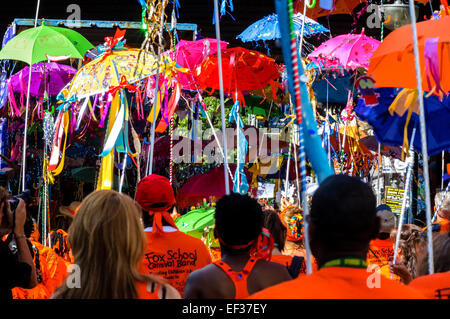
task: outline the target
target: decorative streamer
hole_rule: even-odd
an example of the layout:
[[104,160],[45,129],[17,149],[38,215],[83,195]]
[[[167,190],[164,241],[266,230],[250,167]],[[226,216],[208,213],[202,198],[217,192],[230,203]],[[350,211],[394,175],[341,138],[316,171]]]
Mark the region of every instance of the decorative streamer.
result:
[[233,192],[243,194],[247,194],[249,187],[244,170],[247,155],[248,143],[242,130],[244,128],[244,124],[239,114],[239,109],[240,105],[237,99],[230,112],[229,119],[229,123],[236,123],[237,137],[237,165],[234,178],[233,179]]
[[[300,162],[303,190],[303,195],[305,195],[306,189],[306,167],[305,148],[307,152],[313,167],[316,172],[320,182],[332,174],[325,152],[321,145],[321,140],[317,133],[317,127],[305,84],[307,80],[303,73],[303,66],[298,64],[298,49],[293,26],[293,9],[292,0],[289,0],[289,4],[282,0],[275,0],[276,11],[278,15],[280,31],[282,36],[281,40],[284,58],[288,75],[288,84],[291,97],[295,97],[293,101],[296,108],[297,119],[298,123],[301,127],[299,131],[300,147]],[[308,224],[305,220],[305,243],[307,255],[307,272],[309,275],[312,271],[311,254],[309,245],[308,230]],[[308,208],[306,196],[303,196],[303,205],[304,215],[308,217]],[[303,131],[308,132],[305,135]],[[302,81],[302,86],[299,82]]]
[[433,257],[434,253],[432,247],[433,243],[432,243],[431,216],[431,204],[430,185],[429,170],[428,157],[427,140],[424,104],[424,96],[422,86],[422,82],[420,60],[417,32],[415,8],[414,1],[409,1],[409,7],[413,40],[414,56],[417,88],[419,95],[419,110],[420,126],[423,161],[423,166],[425,186],[425,196],[427,228],[428,263],[429,274],[434,274],[434,259]]

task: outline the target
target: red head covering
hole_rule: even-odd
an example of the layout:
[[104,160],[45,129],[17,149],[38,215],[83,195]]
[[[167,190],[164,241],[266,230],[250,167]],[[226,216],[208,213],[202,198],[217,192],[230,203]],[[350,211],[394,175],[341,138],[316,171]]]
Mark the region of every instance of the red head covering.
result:
[[154,215],[153,224],[153,232],[163,232],[162,219],[163,218],[172,226],[176,228],[176,226],[168,211],[170,209],[174,206],[176,202],[171,184],[167,178],[156,174],[152,174],[142,179],[137,186],[136,195],[136,200],[143,210],[147,211],[150,215]]

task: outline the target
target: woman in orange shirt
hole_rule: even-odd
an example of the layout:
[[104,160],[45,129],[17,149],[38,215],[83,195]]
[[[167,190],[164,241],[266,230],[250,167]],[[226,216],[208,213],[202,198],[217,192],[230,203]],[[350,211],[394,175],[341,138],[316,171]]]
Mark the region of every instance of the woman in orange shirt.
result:
[[[73,221],[69,234],[69,242],[73,252],[74,261],[77,266],[67,280],[57,290],[52,298],[59,299],[122,299],[151,298],[155,299],[164,297],[168,299],[180,298],[179,293],[172,287],[156,276],[145,275],[138,273],[138,264],[142,260],[146,246],[146,238],[140,216],[140,210],[130,197],[111,190],[101,190],[93,193],[86,197]],[[80,288],[76,289],[70,289],[76,287],[77,281]],[[77,268],[81,270],[77,274]]]

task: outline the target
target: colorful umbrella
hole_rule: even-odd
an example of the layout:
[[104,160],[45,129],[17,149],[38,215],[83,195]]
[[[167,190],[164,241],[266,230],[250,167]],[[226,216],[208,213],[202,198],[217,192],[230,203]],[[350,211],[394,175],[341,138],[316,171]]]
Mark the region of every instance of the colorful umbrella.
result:
[[[174,54],[176,63],[183,68],[187,68],[192,72],[209,56],[217,53],[217,40],[208,38],[195,41],[180,40],[175,47],[175,52]],[[195,76],[191,73],[178,73],[178,79],[180,84],[183,89],[193,90],[198,89],[198,85]],[[226,49],[228,44],[227,42],[221,41],[220,45],[222,50]]]
[[72,58],[83,59],[86,52],[94,46],[79,33],[71,29],[47,26],[43,23],[41,26],[25,30],[10,40],[0,52],[0,59],[6,59],[22,61],[30,65],[47,60],[49,56],[66,56]]
[[123,76],[128,83],[134,83],[156,73],[157,71],[157,60],[150,52],[142,51],[139,59],[140,49],[128,49],[113,51],[107,55],[103,55],[90,62],[78,71],[73,80],[69,88],[68,97],[76,96],[80,99],[85,97],[107,92],[112,87],[118,87],[121,83]]
[[[317,0],[310,0],[312,7],[310,9],[307,5],[306,15],[313,19],[317,19],[317,18],[330,15],[343,14],[347,14],[351,15],[355,7],[362,2],[359,0],[333,0],[333,6],[331,10],[326,10],[321,8]],[[294,11],[303,13],[304,9],[304,0],[297,0],[294,5]]]
[[175,220],[175,223],[178,229],[183,232],[191,236],[201,239],[203,236],[205,228],[214,226],[215,221],[214,217],[215,213],[215,207],[207,207],[193,210]]
[[[195,175],[188,179],[184,185],[179,190],[176,197],[177,205],[181,208],[192,206],[202,202],[204,198],[209,198],[210,195],[219,198],[226,194],[223,170],[223,166],[222,165],[204,173]],[[236,170],[236,164],[230,164],[229,166],[232,172]],[[248,180],[250,176],[247,170],[245,170],[247,178]],[[227,174],[230,185],[232,182],[231,177]]]
[[[407,25],[395,30],[386,37],[371,58],[370,64],[367,75],[375,79],[375,87],[408,88],[414,89],[417,88],[413,49],[413,42],[412,29],[411,25]],[[422,87],[424,91],[429,92],[433,91],[437,94],[442,94],[450,91],[450,31],[450,16],[446,16],[441,18],[417,23],[417,30],[420,60],[422,76]]]
[[[234,100],[238,97],[243,103],[242,91],[261,90],[270,84],[274,84],[274,80],[280,77],[277,65],[274,60],[256,51],[249,50],[239,47],[228,49],[222,51],[223,75],[223,80],[224,92],[233,93]],[[218,77],[218,62],[217,55],[212,55],[197,68],[196,73],[200,87],[204,90],[208,88],[219,89]]]
[[[37,63],[32,66],[31,75],[31,80],[30,95],[38,98],[43,97],[45,92],[50,96],[57,96],[62,89],[71,81],[77,71],[76,69],[70,66],[53,62],[49,63]],[[26,94],[26,82],[27,84],[30,71],[28,65],[26,67],[12,76],[9,81],[11,89],[17,93]]]
[[[259,20],[251,25],[240,34],[236,37],[244,42],[256,41],[263,40],[272,40],[281,38],[281,35],[279,27],[278,18],[278,14],[272,14]],[[299,13],[294,15],[294,22],[295,34],[300,37],[301,33],[303,20],[305,20],[304,32],[304,36],[310,36],[316,34],[325,32],[329,32],[329,30],[320,24],[313,20],[307,17],[304,19],[303,15]]]
[[[419,133],[419,116],[416,112],[411,112],[411,117],[408,124],[408,112],[404,112],[401,116],[395,112],[391,115],[389,109],[392,104],[399,93],[401,89],[389,88],[383,88],[379,89],[375,89],[378,103],[368,105],[364,97],[359,100],[355,112],[361,120],[366,121],[373,127],[376,138],[382,144],[387,145],[400,146],[404,145],[405,139],[405,126],[407,129],[407,134],[406,138],[411,138],[413,128],[415,127],[417,132],[414,141],[414,151],[422,152],[421,136]],[[450,150],[450,125],[448,125],[450,118],[450,97],[446,96],[442,101],[436,96],[431,96],[424,99],[425,107],[426,131],[428,152],[431,156],[437,154],[444,150]]]
[[380,41],[364,35],[364,31],[360,34],[351,34],[341,35],[330,39],[319,46],[315,51],[308,55],[309,59],[325,68],[335,67],[337,65],[353,70],[362,67],[366,69],[369,67],[369,60],[380,44]]

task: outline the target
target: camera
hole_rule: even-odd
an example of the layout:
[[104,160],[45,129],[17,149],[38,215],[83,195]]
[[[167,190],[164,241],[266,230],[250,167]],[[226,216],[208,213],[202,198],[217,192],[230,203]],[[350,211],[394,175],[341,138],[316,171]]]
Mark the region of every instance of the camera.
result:
[[27,189],[25,191],[18,195],[13,196],[9,201],[11,211],[13,214],[14,215],[16,209],[19,203],[19,199],[22,199],[25,203],[26,207],[27,206],[30,204],[31,200],[31,191]]

